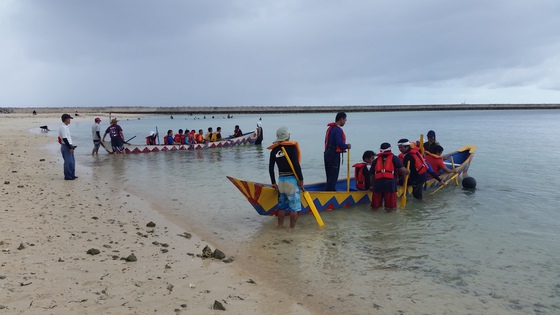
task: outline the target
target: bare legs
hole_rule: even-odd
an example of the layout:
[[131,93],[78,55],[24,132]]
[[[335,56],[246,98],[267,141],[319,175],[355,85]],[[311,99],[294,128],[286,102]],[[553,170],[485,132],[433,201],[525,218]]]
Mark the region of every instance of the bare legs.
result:
[[[299,213],[300,212],[292,211],[290,214],[290,231],[291,233],[294,229],[296,225]],[[277,228],[283,228],[284,221],[285,215],[286,210],[279,210],[278,213],[278,224]]]

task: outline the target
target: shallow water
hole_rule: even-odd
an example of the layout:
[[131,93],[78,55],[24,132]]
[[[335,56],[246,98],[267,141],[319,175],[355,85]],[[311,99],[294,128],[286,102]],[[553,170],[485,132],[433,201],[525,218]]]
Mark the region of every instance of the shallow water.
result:
[[[469,173],[478,181],[477,190],[471,191],[448,187],[421,202],[409,199],[408,206],[393,213],[374,212],[366,205],[322,214],[327,228],[319,230],[312,216],[300,216],[295,234],[289,234],[275,229],[276,218],[258,216],[251,206],[224,176],[230,176],[268,183],[268,149],[258,146],[114,156],[103,154],[96,158],[89,156],[91,123],[76,118],[70,127],[74,140],[82,150],[76,155],[77,162],[92,168],[96,174],[148,199],[165,211],[182,217],[194,232],[222,246],[227,254],[234,254],[253,272],[266,276],[277,289],[289,291],[305,305],[311,305],[319,312],[366,314],[378,309],[383,313],[383,298],[429,300],[431,295],[441,296],[446,301],[433,307],[433,313],[481,313],[560,314],[560,265],[556,262],[560,247],[560,214],[557,210],[560,197],[554,190],[558,165],[543,162],[560,154],[556,141],[560,111],[454,111],[432,112],[350,113],[344,130],[351,145],[351,164],[359,162],[363,151],[370,149],[377,151],[380,143],[387,141],[395,146],[398,139],[405,137],[414,140],[432,128],[447,153],[469,144],[478,145]],[[166,116],[145,117],[120,121],[127,139],[135,135],[134,143],[141,143],[150,130],[185,129],[204,129],[221,126],[227,135],[237,123],[245,133],[262,117],[266,146],[274,140],[274,132],[281,124],[289,127],[293,140],[300,142],[305,182],[324,181],[322,149],[326,124],[334,119],[335,113],[295,115],[234,115],[233,119],[176,116],[173,120]],[[345,155],[340,177],[346,177],[347,162]],[[405,305],[403,313],[415,313]]]

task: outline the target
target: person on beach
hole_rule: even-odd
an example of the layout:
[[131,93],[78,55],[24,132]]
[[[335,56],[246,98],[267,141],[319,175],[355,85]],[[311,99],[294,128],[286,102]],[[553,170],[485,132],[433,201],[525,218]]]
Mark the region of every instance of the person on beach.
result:
[[372,184],[371,188],[372,192],[372,198],[371,207],[375,210],[383,206],[383,203],[387,212],[391,211],[397,207],[397,199],[396,195],[397,187],[397,175],[407,176],[410,172],[403,165],[400,159],[391,152],[391,145],[388,143],[382,143],[380,147],[380,151],[372,162],[370,179]]
[[327,124],[328,128],[326,132],[325,140],[324,163],[327,181],[326,190],[329,191],[336,191],[335,186],[338,179],[341,161],[341,154],[351,149],[351,144],[347,144],[345,134],[341,127],[344,126],[347,120],[347,115],[343,111],[336,114],[335,122]]
[[408,139],[402,139],[398,141],[398,148],[401,153],[399,156],[403,165],[409,164],[409,168],[410,172],[408,182],[413,188],[413,197],[419,200],[423,198],[422,194],[424,189],[424,184],[427,179],[427,174],[430,173],[440,184],[444,184],[437,174],[433,172],[419,151],[418,147],[412,148]]
[[228,137],[233,138],[242,137],[243,135],[243,133],[240,128],[239,125],[235,125],[234,132],[233,134]]
[[257,134],[255,144],[257,145],[261,145],[263,140],[263,133],[262,122],[260,121],[258,122],[257,123],[257,128],[256,130]]
[[68,114],[64,114],[60,117],[63,123],[59,129],[58,141],[61,145],[61,152],[64,162],[64,180],[74,180],[78,178],[75,174],[75,164],[74,151],[76,147],[73,144],[72,140],[68,126],[73,118]]
[[427,134],[427,139],[429,140],[423,143],[424,152],[428,151],[431,152],[435,147],[440,145],[438,141],[436,141],[436,135],[434,131],[433,130],[429,130]]
[[375,152],[370,150],[366,150],[363,154],[362,158],[363,162],[354,164],[353,166],[355,169],[355,182],[356,189],[361,190],[370,190],[371,183],[370,178],[370,171],[372,163],[375,157]]
[[[300,165],[300,152],[298,143],[294,141],[290,141],[290,134],[287,127],[280,127],[276,133],[277,137],[273,144],[267,148],[272,150],[270,154],[269,165],[269,174],[271,179],[272,187],[278,190],[278,228],[282,228],[286,212],[289,211],[290,219],[290,232],[295,228],[299,212],[301,211],[301,207],[300,190],[303,186],[303,177]],[[277,183],[275,177],[275,164],[278,168],[279,177]],[[286,157],[282,148],[286,150],[288,157]]]
[[100,124],[101,120],[98,116],[96,119],[95,117],[94,123],[92,127],[92,132],[93,144],[94,146],[92,150],[92,156],[96,154],[98,154],[99,147],[101,146]]
[[122,128],[117,124],[119,119],[115,118],[114,117],[111,121],[111,125],[107,128],[102,138],[102,141],[105,141],[105,137],[109,134],[111,139],[112,153],[119,152],[117,153],[122,153],[124,150],[124,136]]

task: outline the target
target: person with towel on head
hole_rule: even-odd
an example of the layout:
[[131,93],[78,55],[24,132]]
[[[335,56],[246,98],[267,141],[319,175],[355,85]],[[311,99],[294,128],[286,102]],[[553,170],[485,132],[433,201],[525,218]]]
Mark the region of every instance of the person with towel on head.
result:
[[256,132],[257,134],[255,144],[257,145],[261,145],[264,138],[263,137],[263,133],[262,122],[260,121],[258,122],[257,123],[257,127]]
[[155,131],[150,131],[149,135],[145,138],[146,140],[146,145],[156,145],[156,141],[157,139],[158,133],[154,132]]
[[372,197],[371,207],[375,210],[382,207],[384,202],[385,209],[388,213],[397,207],[397,198],[396,194],[397,190],[397,180],[398,174],[405,176],[411,173],[403,165],[400,159],[392,153],[391,145],[388,143],[382,143],[378,154],[371,164],[370,177],[373,192]]

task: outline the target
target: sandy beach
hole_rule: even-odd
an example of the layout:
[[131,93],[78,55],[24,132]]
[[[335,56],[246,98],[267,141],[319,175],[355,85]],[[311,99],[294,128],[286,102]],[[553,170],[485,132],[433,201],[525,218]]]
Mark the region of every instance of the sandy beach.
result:
[[[0,238],[0,314],[262,314],[310,314],[304,307],[267,287],[262,280],[236,264],[236,259],[218,244],[210,244],[183,227],[181,223],[164,216],[147,201],[120,188],[109,179],[96,176],[77,159],[76,175],[80,177],[73,181],[63,181],[63,160],[58,151],[48,150],[47,146],[54,146],[61,114],[0,114],[0,135],[3,146],[0,155],[2,174]],[[207,245],[214,255],[217,248],[225,254],[224,258],[203,257],[203,250]],[[29,132],[41,125],[53,126],[51,133]],[[90,151],[91,147],[77,148]]]

